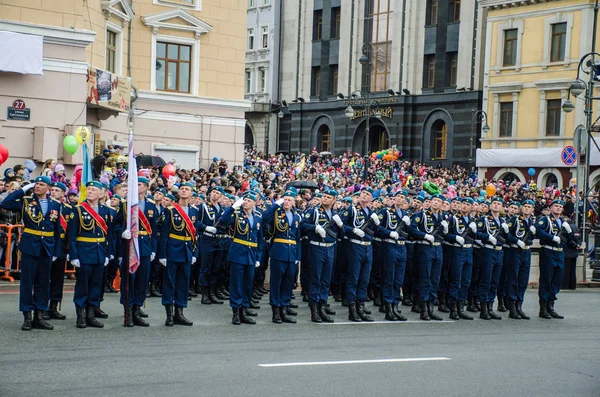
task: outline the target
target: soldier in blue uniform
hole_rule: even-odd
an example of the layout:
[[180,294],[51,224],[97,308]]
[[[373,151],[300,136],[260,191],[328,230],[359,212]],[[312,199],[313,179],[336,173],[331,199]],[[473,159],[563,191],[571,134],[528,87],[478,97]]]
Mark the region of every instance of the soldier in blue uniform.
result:
[[443,215],[440,211],[444,200],[442,195],[437,194],[431,200],[431,205],[429,209],[424,209],[418,212],[411,217],[411,225],[409,229],[409,233],[416,241],[419,245],[417,258],[419,269],[419,297],[420,319],[426,321],[432,320],[442,321],[443,319],[434,312],[434,302],[436,298],[438,285],[442,266],[442,250],[441,243],[444,235],[448,230],[447,222],[443,219]]
[[255,210],[257,199],[256,193],[250,192],[243,198],[238,199],[231,207],[224,211],[221,217],[221,223],[226,227],[231,226],[233,230],[233,238],[227,258],[230,263],[230,304],[233,313],[232,324],[237,325],[242,323],[249,324],[257,323],[247,315],[252,293],[255,267],[259,267],[262,254],[263,237],[262,224],[262,218],[259,212]]
[[[162,266],[159,261],[156,255],[154,259],[151,263],[149,282],[150,297],[161,297]],[[156,226],[153,237],[158,242],[160,238],[160,230],[162,226],[162,222],[164,219],[164,214],[165,208],[163,204],[163,201],[166,195],[166,191],[159,187],[154,194],[154,199],[156,210],[155,218],[156,220]]]
[[160,234],[158,253],[159,261],[164,266],[163,279],[162,303],[165,307],[166,315],[165,326],[171,326],[175,324],[192,326],[193,322],[187,319],[183,313],[183,309],[187,307],[190,279],[191,265],[195,263],[198,257],[197,236],[198,209],[190,204],[194,186],[190,181],[180,184],[179,191],[179,203],[173,202],[171,206],[165,209],[165,215]]
[[110,248],[114,243],[111,215],[107,206],[102,205],[98,202],[102,194],[102,184],[97,181],[91,181],[86,184],[87,192],[87,198],[73,209],[73,216],[69,225],[68,232],[69,253],[70,263],[76,268],[76,281],[73,301],[76,308],[78,329],[88,327],[103,328],[103,324],[96,320],[96,308],[100,306],[102,292],[104,267],[108,265],[110,254]]
[[[483,243],[477,236],[473,243],[473,263],[471,277],[471,282],[469,287],[467,311],[475,313],[479,312],[481,309],[481,304],[479,298],[480,270],[482,257]],[[490,203],[483,199],[479,199],[473,207],[476,210],[472,214],[474,221],[477,224],[479,218],[486,216],[488,212]]]
[[573,233],[571,228],[567,221],[561,218],[563,211],[564,201],[557,199],[552,201],[550,208],[551,213],[547,216],[540,217],[536,225],[537,235],[540,241],[541,248],[540,253],[539,304],[540,306],[539,317],[547,319],[553,318],[560,319],[565,318],[554,310],[554,305],[561,287],[562,279],[564,271],[564,255],[563,250],[565,245],[573,242]]
[[311,312],[311,321],[318,323],[334,321],[327,312],[327,300],[329,295],[331,278],[335,254],[335,247],[340,229],[343,225],[342,220],[332,207],[339,192],[333,189],[326,189],[322,195],[320,205],[305,211],[301,227],[308,240],[309,247],[308,254],[303,260],[307,264],[309,273],[308,288],[309,305]]
[[[144,177],[138,177],[138,232],[139,264],[136,270],[133,274],[128,270],[129,265],[126,257],[122,262],[121,271],[121,293],[120,302],[129,311],[127,327],[139,326],[148,327],[149,323],[144,320],[141,308],[146,298],[146,293],[148,285],[151,263],[155,258],[158,245],[158,241],[155,234],[157,229],[156,218],[157,212],[154,200],[148,198],[147,193],[149,186],[149,180]],[[126,251],[125,246],[131,238],[130,232],[126,230],[122,234],[123,240],[123,252],[120,256],[124,257]],[[129,300],[126,300],[124,284],[124,277],[125,273],[129,275],[127,296]],[[126,216],[120,222],[123,229],[126,229]]]
[[300,227],[301,218],[294,209],[296,194],[287,190],[281,197],[263,213],[263,225],[272,229],[272,243],[269,250],[271,271],[270,276],[270,304],[272,308],[272,321],[277,324],[284,323],[297,323],[294,319],[287,314],[287,309],[290,304],[294,284],[296,265],[301,262]]
[[[43,318],[44,312],[48,310],[49,292],[49,281],[52,262],[61,255],[60,232],[60,225],[61,203],[47,197],[51,184],[50,178],[41,176],[21,189],[17,189],[6,197],[0,204],[0,208],[7,210],[21,213],[24,227],[19,245],[19,249],[21,256],[21,271],[19,309],[23,314],[24,320],[21,330],[29,331],[33,328],[52,330],[53,326],[47,323]],[[33,188],[32,196],[26,196],[26,192]],[[34,315],[32,320],[32,310]]]
[[[503,245],[504,251],[502,270],[500,274],[499,282],[497,290],[497,297],[498,301],[497,310],[500,312],[506,312],[508,307],[508,297],[506,285],[507,269],[513,263],[509,263],[510,254],[509,256],[508,253],[511,249],[511,244],[516,244],[516,239],[513,240],[509,232],[507,232],[507,242]],[[511,201],[506,208],[506,216],[505,214],[506,223],[510,225],[511,221],[519,214],[521,206],[520,202],[516,201]]]

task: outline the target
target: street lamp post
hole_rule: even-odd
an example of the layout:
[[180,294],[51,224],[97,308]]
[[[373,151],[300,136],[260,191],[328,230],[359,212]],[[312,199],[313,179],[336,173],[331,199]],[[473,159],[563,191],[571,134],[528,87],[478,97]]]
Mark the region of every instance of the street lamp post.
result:
[[487,135],[490,130],[490,128],[487,122],[488,117],[486,112],[483,110],[478,110],[473,112],[472,119],[471,128],[470,143],[469,166],[469,173],[473,166],[473,160],[474,142],[476,131],[476,123],[481,122],[485,123],[482,128],[482,132]]

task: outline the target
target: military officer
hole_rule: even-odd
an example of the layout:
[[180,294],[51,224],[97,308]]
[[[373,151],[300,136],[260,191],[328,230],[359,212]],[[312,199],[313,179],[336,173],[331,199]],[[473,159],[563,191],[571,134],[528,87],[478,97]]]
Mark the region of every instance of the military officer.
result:
[[[471,278],[468,294],[468,301],[467,311],[475,313],[481,310],[481,304],[479,298],[479,294],[480,272],[482,256],[483,243],[477,236],[473,243],[473,262]],[[487,215],[490,203],[483,199],[479,199],[473,206],[475,211],[471,214],[476,224],[478,223],[478,219]]]
[[[162,267],[156,255],[154,259],[151,263],[151,267],[149,281],[150,297],[161,297],[161,291]],[[162,204],[166,195],[166,191],[160,187],[154,193],[154,201],[156,209],[155,220],[156,218],[156,227],[154,231],[154,238],[157,242],[160,238],[160,231],[164,217],[165,206]]]
[[225,210],[221,217],[221,223],[227,227],[231,226],[233,230],[233,238],[227,258],[230,263],[230,304],[233,313],[232,324],[237,325],[242,323],[249,324],[256,324],[255,320],[249,317],[248,310],[252,296],[255,268],[260,266],[263,245],[262,216],[255,208],[257,200],[257,193],[250,192],[244,197],[239,199],[229,208]]
[[183,182],[179,188],[179,200],[164,210],[165,215],[160,234],[158,253],[160,262],[164,266],[163,279],[162,303],[165,307],[166,315],[165,326],[172,326],[176,324],[188,326],[192,326],[193,322],[184,317],[183,309],[187,307],[190,278],[191,265],[197,261],[198,256],[197,235],[198,209],[190,204],[194,186],[191,182]]
[[[9,194],[0,204],[0,208],[7,210],[21,213],[24,226],[19,244],[21,273],[19,305],[19,310],[23,313],[24,321],[21,329],[27,331],[33,328],[52,330],[53,326],[46,322],[43,317],[44,312],[48,310],[49,292],[49,281],[52,262],[61,255],[60,226],[61,203],[47,197],[51,184],[50,178],[43,176],[39,176],[31,183]],[[33,188],[33,194],[26,197],[26,193]],[[32,320],[32,310],[35,314]]]
[[104,325],[96,319],[96,309],[100,306],[102,292],[104,267],[108,265],[110,254],[110,248],[115,243],[110,240],[114,239],[111,214],[108,207],[99,203],[103,187],[99,181],[91,181],[86,184],[87,192],[87,198],[73,209],[73,216],[68,228],[69,258],[72,265],[76,267],[76,281],[73,301],[76,308],[78,329],[88,326],[102,329]]
[[[504,251],[503,263],[498,286],[497,293],[498,303],[497,310],[500,312],[506,312],[508,307],[508,297],[506,285],[507,268],[512,264],[508,262],[510,257],[508,253],[511,249],[512,238],[509,232],[507,232],[507,242],[503,245]],[[519,213],[521,208],[521,203],[517,201],[513,201],[508,204],[505,217],[507,224],[510,224]],[[516,240],[514,242],[516,245]]]

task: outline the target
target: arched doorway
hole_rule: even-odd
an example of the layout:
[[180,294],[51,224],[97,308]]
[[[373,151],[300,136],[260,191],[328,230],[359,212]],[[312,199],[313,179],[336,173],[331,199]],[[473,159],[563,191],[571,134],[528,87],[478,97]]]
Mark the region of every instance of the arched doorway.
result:
[[544,182],[545,187],[558,187],[558,178],[552,173],[550,173],[545,176],[545,184]]
[[324,124],[319,127],[317,135],[317,151],[322,152],[331,152],[331,132],[328,125]]
[[369,139],[369,152],[384,150],[389,148],[389,140],[388,135],[386,130],[383,126],[379,125],[375,125],[370,128]]
[[354,134],[352,146],[353,151],[363,154],[386,149],[390,147],[389,140],[389,132],[385,124],[380,120],[374,118],[370,118],[369,138],[367,150],[366,151],[364,145],[366,122],[362,121],[357,127]]
[[519,177],[515,174],[511,172],[509,172],[504,174],[499,178],[496,180],[502,180],[505,184],[509,184],[513,182],[514,181],[520,181]]
[[244,146],[246,149],[250,149],[254,148],[255,143],[254,142],[254,136],[253,132],[251,128],[248,124],[246,124],[245,129]]

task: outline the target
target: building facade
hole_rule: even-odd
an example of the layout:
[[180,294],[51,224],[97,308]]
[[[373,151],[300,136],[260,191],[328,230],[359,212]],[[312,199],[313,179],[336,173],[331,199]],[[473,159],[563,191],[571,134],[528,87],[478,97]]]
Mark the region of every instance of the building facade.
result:
[[[127,146],[130,112],[135,133],[136,151],[145,154],[157,154],[183,168],[207,167],[212,157],[223,157],[232,164],[239,164],[243,159],[245,112],[250,106],[244,98],[244,83],[246,4],[241,1],[197,0],[158,0],[24,1],[0,0],[0,34],[12,35],[19,41],[41,36],[43,47],[34,61],[40,64],[39,74],[30,74],[26,69],[14,70],[0,67],[0,105],[5,109],[17,99],[25,101],[30,111],[29,120],[17,120],[0,113],[0,132],[12,155],[7,165],[13,165],[31,157],[38,161],[53,158],[66,164],[76,164],[81,161],[81,151],[72,157],[61,148],[64,136],[72,133],[77,126],[88,126],[95,153],[110,145]],[[27,65],[28,47],[12,51],[12,59],[21,62],[17,68]]]
[[[551,186],[566,187],[575,182],[576,164],[568,165],[563,160],[563,148],[572,145],[576,126],[585,125],[582,99],[571,98],[575,105],[575,112],[566,113],[560,109],[569,96],[570,83],[576,78],[580,58],[592,50],[594,0],[560,0],[541,3],[533,1],[520,1],[483,0],[479,3],[487,15],[484,62],[485,67],[483,108],[490,114],[490,133],[481,135],[481,149],[477,154],[477,163],[481,177],[527,182],[534,181],[539,186]],[[600,155],[594,147],[591,153],[591,168],[590,181],[595,184],[600,181]],[[599,115],[600,101],[595,103],[595,118]],[[531,168],[536,172],[533,176],[528,173]],[[596,52],[600,51],[600,45],[596,45]]]
[[[482,84],[480,56],[483,27],[475,0],[438,1],[372,0],[301,0],[285,4],[282,13],[283,44],[282,49],[281,98],[289,104],[280,123],[278,151],[305,152],[314,148],[339,154],[349,149],[362,154],[395,146],[403,153],[403,158],[445,165],[473,163],[476,140],[473,115],[481,106]],[[370,105],[370,115],[381,114],[381,118],[369,117],[369,137],[365,148],[366,120],[366,104]],[[349,105],[355,111],[351,119],[344,114]]]

